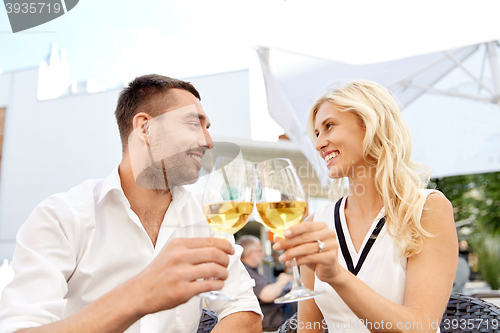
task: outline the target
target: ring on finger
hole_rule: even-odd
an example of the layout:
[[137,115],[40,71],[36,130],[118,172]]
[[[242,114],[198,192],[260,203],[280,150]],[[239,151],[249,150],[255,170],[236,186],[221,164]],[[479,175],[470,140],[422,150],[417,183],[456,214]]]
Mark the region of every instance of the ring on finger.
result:
[[323,242],[319,239],[317,239],[317,244],[318,242],[319,249],[318,253],[321,253],[325,246],[325,243]]

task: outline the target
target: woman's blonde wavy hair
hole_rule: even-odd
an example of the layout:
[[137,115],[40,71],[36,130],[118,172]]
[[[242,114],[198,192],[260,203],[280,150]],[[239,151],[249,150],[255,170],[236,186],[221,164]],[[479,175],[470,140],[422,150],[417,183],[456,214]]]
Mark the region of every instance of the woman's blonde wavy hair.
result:
[[[430,169],[415,162],[410,159],[412,144],[411,134],[404,121],[395,99],[388,90],[376,83],[365,80],[359,80],[350,82],[324,95],[316,101],[310,112],[308,126],[313,143],[317,142],[314,127],[316,115],[319,109],[324,103],[328,103],[338,110],[345,112],[353,112],[358,118],[365,131],[363,143],[363,148],[365,159],[375,161],[375,182],[376,188],[383,201],[386,211],[386,221],[389,233],[394,237],[404,256],[409,257],[421,251],[423,243],[423,238],[431,235],[422,228],[420,221],[421,211],[426,198],[418,191],[428,186]],[[333,187],[338,189],[342,187],[342,179],[334,180]]]

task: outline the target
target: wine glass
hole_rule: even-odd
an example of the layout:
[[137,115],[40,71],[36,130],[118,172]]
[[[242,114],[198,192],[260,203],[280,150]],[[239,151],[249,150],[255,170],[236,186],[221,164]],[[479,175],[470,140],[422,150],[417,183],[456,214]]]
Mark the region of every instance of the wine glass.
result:
[[[203,197],[203,211],[209,225],[215,233],[215,237],[223,239],[227,239],[230,235],[235,233],[245,226],[252,212],[254,206],[253,199],[254,187],[253,189],[254,169],[253,163],[247,161],[240,158],[235,159],[227,157],[221,156],[216,159],[211,172],[208,177]],[[234,301],[238,299],[218,291],[213,291],[200,294],[200,296],[211,300]]]
[[[275,234],[282,237],[285,230],[302,222],[307,214],[307,205],[304,192],[301,185],[300,181],[290,160],[281,158],[264,161],[256,166],[257,177],[257,188],[256,192],[257,206],[257,210],[265,226]],[[276,299],[274,303],[288,303],[311,298],[320,294],[307,288],[302,284],[295,257],[292,264],[293,278],[293,282],[291,291],[285,295]]]

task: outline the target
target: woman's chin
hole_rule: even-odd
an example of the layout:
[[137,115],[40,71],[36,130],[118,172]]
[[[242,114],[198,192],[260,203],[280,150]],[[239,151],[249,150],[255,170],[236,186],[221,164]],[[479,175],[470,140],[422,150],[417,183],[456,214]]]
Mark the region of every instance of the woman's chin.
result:
[[338,168],[334,167],[330,167],[328,171],[328,177],[332,179],[340,179],[344,177],[344,176],[340,171]]

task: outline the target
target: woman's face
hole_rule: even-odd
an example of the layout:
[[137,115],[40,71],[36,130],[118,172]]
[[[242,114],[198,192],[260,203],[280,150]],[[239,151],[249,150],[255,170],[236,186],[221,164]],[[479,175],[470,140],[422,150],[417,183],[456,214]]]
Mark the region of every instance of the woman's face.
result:
[[340,111],[329,103],[326,102],[321,105],[316,115],[315,122],[315,132],[317,137],[316,148],[327,165],[329,177],[335,179],[344,177],[348,177],[352,179],[369,175],[370,165],[364,158],[363,153],[363,141],[365,134],[365,129],[362,127],[358,118],[353,112],[347,111]]

